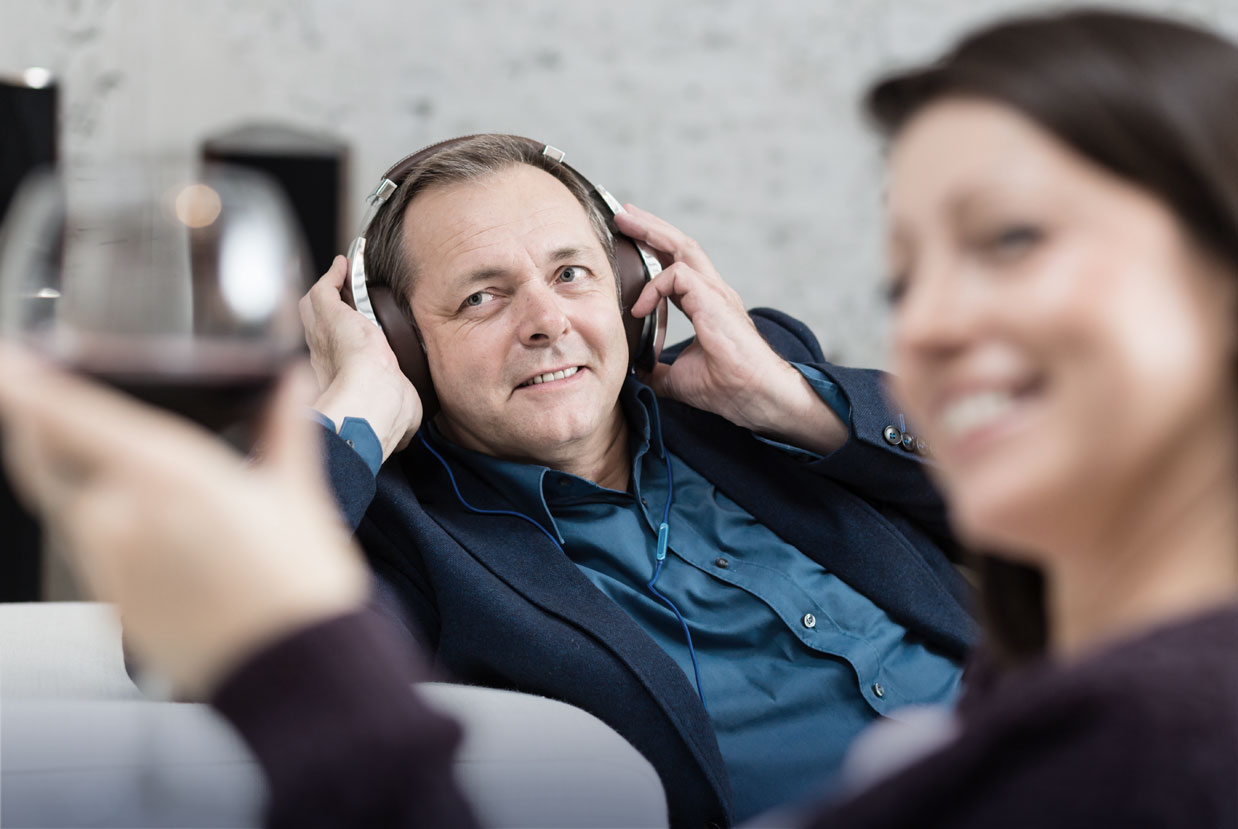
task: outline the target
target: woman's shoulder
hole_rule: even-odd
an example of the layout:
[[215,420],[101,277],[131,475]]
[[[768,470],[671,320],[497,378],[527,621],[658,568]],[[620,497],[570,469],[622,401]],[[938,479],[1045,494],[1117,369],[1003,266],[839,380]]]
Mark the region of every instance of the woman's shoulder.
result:
[[958,827],[999,825],[1073,827],[1135,823],[1170,826],[1238,826],[1238,802],[1233,793],[1238,774],[1238,608],[1236,604],[1111,644],[1070,666],[1041,663],[1005,673],[967,703],[959,737],[933,755],[865,791],[830,817],[846,825],[946,825]]
[[963,716],[975,728],[1047,725],[1063,718],[1090,717],[1093,728],[1130,729],[1146,740],[1154,737],[1167,745],[1196,737],[1196,728],[1209,728],[1218,742],[1227,741],[1238,751],[1238,603],[1233,603],[1113,642],[1064,667],[1047,662],[1008,672],[967,703]]
[[1234,717],[1238,711],[1238,603],[1233,603],[1110,643],[1068,666],[1043,666],[1022,678],[1017,671],[1002,681],[990,700],[1000,706],[1005,698],[1020,694],[1019,685],[1040,694],[1082,704],[1099,701],[1120,706],[1122,714],[1148,713],[1158,719],[1189,719],[1202,711]]

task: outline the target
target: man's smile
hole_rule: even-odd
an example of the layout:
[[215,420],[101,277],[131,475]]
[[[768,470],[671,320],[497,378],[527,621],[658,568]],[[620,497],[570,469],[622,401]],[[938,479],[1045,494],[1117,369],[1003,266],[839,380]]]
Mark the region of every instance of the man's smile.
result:
[[571,366],[535,375],[519,384],[517,388],[524,388],[541,385],[550,384],[555,384],[571,378],[578,374],[584,367],[582,366]]

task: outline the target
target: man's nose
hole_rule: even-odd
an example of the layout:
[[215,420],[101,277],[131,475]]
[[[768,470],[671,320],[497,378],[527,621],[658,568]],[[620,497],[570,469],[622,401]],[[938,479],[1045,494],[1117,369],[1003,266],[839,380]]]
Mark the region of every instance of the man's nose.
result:
[[533,284],[522,290],[517,298],[518,332],[521,343],[532,346],[543,346],[552,344],[570,330],[570,320],[563,306],[563,300],[550,286],[543,284]]

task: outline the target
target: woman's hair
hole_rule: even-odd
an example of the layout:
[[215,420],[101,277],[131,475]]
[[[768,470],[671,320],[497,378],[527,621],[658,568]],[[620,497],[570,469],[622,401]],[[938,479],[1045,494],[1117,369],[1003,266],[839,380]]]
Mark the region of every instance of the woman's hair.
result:
[[[1184,23],[1136,14],[1095,9],[1014,19],[975,32],[935,64],[885,77],[870,89],[864,105],[886,139],[893,139],[922,109],[943,99],[972,98],[990,101],[1018,111],[1088,160],[1157,197],[1175,213],[1185,232],[1232,275],[1238,274],[1238,48],[1219,36]],[[981,608],[996,658],[1008,665],[1044,651],[1048,637],[1043,575],[1037,568],[988,555],[980,557]]]

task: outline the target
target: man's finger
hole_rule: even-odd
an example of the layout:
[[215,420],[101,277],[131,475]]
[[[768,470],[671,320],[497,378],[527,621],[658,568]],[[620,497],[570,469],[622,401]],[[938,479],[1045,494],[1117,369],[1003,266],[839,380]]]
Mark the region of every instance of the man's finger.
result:
[[321,313],[326,307],[330,307],[342,302],[341,292],[348,277],[348,261],[343,255],[337,255],[326,273],[324,273],[310,290],[307,295],[315,313]]
[[676,262],[683,262],[704,275],[713,278],[720,278],[712,263],[696,241],[668,222],[655,215],[633,205],[626,205],[627,214],[618,214],[615,218],[618,228],[629,236],[645,242],[655,249],[670,254]]
[[686,263],[674,263],[647,283],[630,310],[633,316],[642,318],[650,313],[663,298],[667,298],[681,310],[696,327],[696,314],[708,307],[709,297],[718,295],[717,283],[707,279]]
[[336,255],[333,260],[331,265],[320,281],[333,286],[338,291],[342,289],[347,278],[348,274],[348,261],[346,257],[342,255]]

